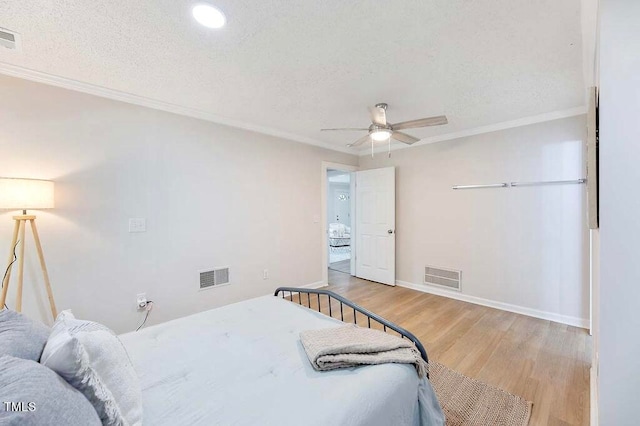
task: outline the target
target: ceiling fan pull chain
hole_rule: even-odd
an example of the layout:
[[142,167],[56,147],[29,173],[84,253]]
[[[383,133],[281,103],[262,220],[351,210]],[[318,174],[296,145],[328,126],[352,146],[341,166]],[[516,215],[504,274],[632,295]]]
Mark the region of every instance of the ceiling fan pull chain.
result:
[[389,135],[388,142],[388,158],[391,158],[391,138]]

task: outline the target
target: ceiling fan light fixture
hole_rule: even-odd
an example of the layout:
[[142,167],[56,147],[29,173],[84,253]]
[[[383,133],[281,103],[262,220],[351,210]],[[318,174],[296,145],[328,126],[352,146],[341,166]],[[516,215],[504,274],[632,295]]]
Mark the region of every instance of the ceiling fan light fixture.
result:
[[321,129],[322,131],[341,130],[369,130],[366,135],[347,145],[349,147],[358,147],[366,143],[371,142],[372,150],[376,142],[389,142],[389,150],[391,147],[391,139],[409,145],[413,144],[419,141],[420,139],[409,134],[404,133],[400,130],[444,125],[448,123],[447,117],[443,115],[401,122],[393,124],[389,124],[387,120],[386,113],[388,105],[384,103],[378,103],[373,107],[369,107],[371,125],[367,128],[329,128]]
[[226,23],[226,18],[224,14],[217,8],[210,4],[206,3],[199,3],[194,6],[192,10],[193,16],[197,22],[206,27],[216,29],[223,27]]
[[370,135],[373,140],[377,142],[385,141],[389,139],[391,137],[392,131],[388,129],[378,129],[371,132]]

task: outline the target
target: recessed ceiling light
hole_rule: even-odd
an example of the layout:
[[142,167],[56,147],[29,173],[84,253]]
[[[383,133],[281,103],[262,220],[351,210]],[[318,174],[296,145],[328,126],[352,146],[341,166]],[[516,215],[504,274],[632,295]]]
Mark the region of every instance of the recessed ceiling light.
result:
[[192,10],[193,15],[197,22],[206,27],[215,29],[220,28],[224,26],[226,22],[226,17],[220,10],[213,6],[205,3],[201,3],[194,6]]

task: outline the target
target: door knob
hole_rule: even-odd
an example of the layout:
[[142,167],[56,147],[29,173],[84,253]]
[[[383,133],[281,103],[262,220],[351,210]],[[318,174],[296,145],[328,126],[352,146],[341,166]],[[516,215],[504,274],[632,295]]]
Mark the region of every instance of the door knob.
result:
[[390,229],[386,232],[388,232],[388,234],[393,234],[394,231]]

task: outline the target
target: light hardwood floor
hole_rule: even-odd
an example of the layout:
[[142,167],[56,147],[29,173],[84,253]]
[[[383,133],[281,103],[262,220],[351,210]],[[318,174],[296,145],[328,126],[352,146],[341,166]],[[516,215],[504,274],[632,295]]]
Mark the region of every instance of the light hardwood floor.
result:
[[351,260],[347,259],[342,261],[334,262],[329,264],[329,269],[334,271],[341,272],[349,274],[350,272],[350,261]]
[[586,330],[446,298],[399,287],[392,287],[355,278],[347,274],[329,270],[329,289],[342,295],[409,330],[421,340],[430,358],[464,374],[528,399],[534,403],[530,425],[589,425],[589,379],[591,339]]

